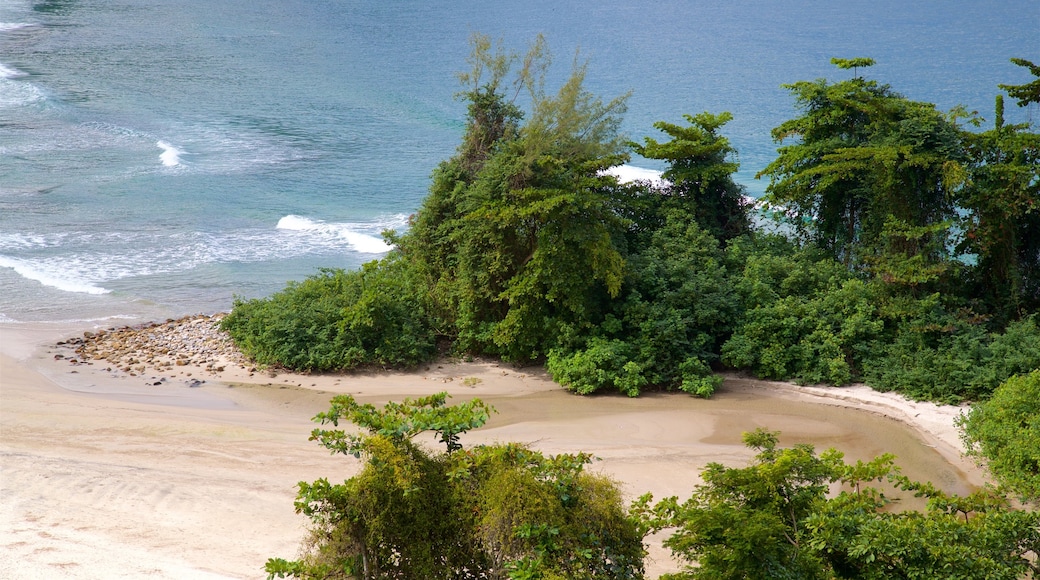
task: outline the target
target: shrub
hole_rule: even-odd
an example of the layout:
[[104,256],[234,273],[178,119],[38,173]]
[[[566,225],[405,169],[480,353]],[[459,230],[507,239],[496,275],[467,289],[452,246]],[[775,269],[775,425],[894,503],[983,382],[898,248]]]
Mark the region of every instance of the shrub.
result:
[[[312,519],[312,538],[301,560],[270,559],[266,567],[270,577],[447,580],[462,578],[511,579],[560,578],[596,580],[630,580],[643,578],[643,528],[626,512],[617,485],[607,478],[583,471],[590,458],[587,454],[547,456],[519,444],[506,444],[463,449],[457,435],[484,424],[491,409],[478,400],[446,407],[446,393],[387,405],[381,411],[345,396],[334,397],[329,412],[319,414],[314,420],[337,426],[340,420],[350,420],[365,429],[360,435],[337,429],[315,429],[311,438],[332,451],[365,459],[361,473],[339,485],[324,479],[311,483],[301,482],[295,509]],[[411,440],[423,431],[434,431],[446,445],[445,452],[433,453]]]
[[222,323],[241,350],[261,364],[284,366],[295,370],[312,371],[343,370],[371,364],[397,366],[414,365],[434,357],[437,352],[435,326],[426,306],[427,300],[423,288],[415,280],[404,260],[393,255],[381,261],[367,263],[358,271],[324,270],[302,282],[292,282],[286,288],[268,298],[236,301],[232,311]]
[[960,420],[964,439],[970,454],[986,462],[994,476],[1001,482],[1022,496],[1035,501],[1040,499],[1040,369],[1030,373],[1010,378],[999,386],[988,401],[975,405],[969,413]]

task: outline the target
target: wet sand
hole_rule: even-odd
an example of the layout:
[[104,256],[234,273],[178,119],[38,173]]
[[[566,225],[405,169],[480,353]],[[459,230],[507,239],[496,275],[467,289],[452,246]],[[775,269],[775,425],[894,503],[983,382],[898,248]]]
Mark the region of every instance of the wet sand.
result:
[[[363,401],[376,403],[447,390],[456,402],[479,396],[498,410],[485,427],[466,435],[463,444],[499,441],[522,441],[548,453],[589,451],[599,458],[590,468],[612,475],[631,498],[650,490],[657,497],[689,495],[708,461],[740,465],[752,455],[741,443],[741,432],[760,427],[783,431],[781,443],[811,442],[820,450],[836,446],[852,461],[893,451],[909,476],[933,481],[950,491],[965,492],[984,481],[984,474],[963,458],[952,421],[959,409],[911,402],[858,387],[815,389],[729,376],[717,396],[707,402],[681,394],[653,394],[634,399],[617,396],[576,397],[562,390],[537,369],[520,369],[488,362],[440,363],[408,373],[312,376],[274,374],[232,366],[220,374],[196,365],[132,375],[53,357],[66,352],[51,345],[84,329],[57,325],[0,325],[0,546],[0,569],[4,578],[263,578],[262,566],[268,557],[295,557],[307,523],[291,509],[297,481],[327,477],[333,481],[348,478],[359,466],[353,458],[333,457],[306,438],[314,425],[310,420],[336,393],[349,393]],[[676,568],[667,552],[655,544],[647,564],[649,579]]]

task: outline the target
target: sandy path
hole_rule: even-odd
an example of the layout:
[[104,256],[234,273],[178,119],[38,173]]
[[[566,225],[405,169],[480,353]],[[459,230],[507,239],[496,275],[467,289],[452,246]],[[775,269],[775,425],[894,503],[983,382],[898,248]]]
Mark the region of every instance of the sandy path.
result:
[[[631,496],[652,490],[656,497],[689,494],[707,461],[741,464],[750,455],[740,444],[740,432],[761,426],[784,431],[783,443],[812,440],[819,447],[838,446],[854,459],[894,450],[914,472],[961,492],[982,481],[982,474],[960,459],[952,409],[934,410],[849,389],[824,389],[822,398],[801,388],[730,378],[716,398],[706,402],[681,395],[579,398],[563,392],[538,370],[509,368],[490,363],[441,364],[414,372],[350,376],[274,375],[234,368],[218,376],[198,367],[180,367],[163,376],[129,376],[53,359],[55,337],[68,329],[31,327],[1,328],[0,383],[0,578],[263,578],[262,564],[270,556],[294,557],[306,523],[291,510],[296,481],[328,477],[334,480],[349,477],[357,465],[351,459],[332,457],[307,439],[313,414],[324,409],[332,393],[350,392],[362,400],[377,402],[447,390],[458,400],[479,395],[498,409],[486,428],[467,435],[465,442],[522,441],[550,453],[586,450],[601,458],[592,468],[614,475]],[[675,568],[666,552],[657,547],[652,550],[648,578]],[[903,424],[875,414],[916,422],[924,438]],[[844,406],[868,408],[867,414]]]

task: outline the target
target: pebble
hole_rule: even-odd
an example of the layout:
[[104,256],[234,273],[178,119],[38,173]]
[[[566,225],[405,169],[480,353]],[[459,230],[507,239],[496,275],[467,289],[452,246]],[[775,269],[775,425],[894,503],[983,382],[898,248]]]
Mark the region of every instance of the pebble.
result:
[[[117,328],[92,332],[85,332],[82,338],[73,338],[57,343],[57,346],[73,347],[79,360],[69,358],[71,364],[85,363],[93,364],[87,361],[103,360],[129,374],[144,374],[149,367],[161,373],[172,368],[197,365],[212,373],[222,373],[227,365],[245,366],[252,364],[236,347],[228,334],[219,327],[225,314],[211,315],[196,315],[138,326]],[[195,378],[189,386],[196,387],[203,383]],[[56,354],[55,359],[60,360],[62,356]]]

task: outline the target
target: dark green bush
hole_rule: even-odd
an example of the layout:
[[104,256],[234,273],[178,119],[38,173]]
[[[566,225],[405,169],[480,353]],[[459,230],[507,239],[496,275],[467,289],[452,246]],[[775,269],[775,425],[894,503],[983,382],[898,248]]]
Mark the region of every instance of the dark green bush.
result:
[[878,314],[879,287],[852,277],[840,263],[811,251],[797,249],[774,243],[760,250],[746,250],[743,270],[735,285],[744,304],[744,313],[732,336],[722,347],[722,360],[731,367],[751,369],[759,377],[780,380],[792,379],[809,383],[846,384],[858,375],[861,356],[885,327]]
[[630,274],[623,297],[612,304],[613,310],[600,325],[570,347],[558,348],[549,353],[547,368],[556,381],[578,393],[585,394],[602,389],[616,389],[633,397],[646,388],[678,389],[703,397],[710,396],[722,380],[711,373],[710,363],[718,358],[718,346],[727,334],[738,306],[717,240],[694,222],[686,222],[680,212],[667,216],[665,225],[652,234],[649,247],[628,259]]
[[301,282],[290,283],[286,289],[267,298],[236,302],[232,311],[222,323],[242,351],[260,363],[307,371],[343,370],[368,365],[409,366],[433,358],[437,353],[435,327],[428,312],[425,291],[414,279],[405,261],[393,255],[383,260],[366,264],[358,271],[326,270]]
[[1040,370],[1035,370],[1029,374],[1017,375],[1003,382],[993,393],[992,398],[974,406],[970,413],[961,418],[960,424],[970,454],[985,461],[996,478],[1020,495],[1033,501],[1040,500]]
[[878,390],[900,392],[914,398],[956,403],[965,400],[984,399],[1011,376],[1040,368],[1040,334],[1035,315],[1011,324],[1001,333],[988,332],[983,325],[947,315],[934,315],[926,318],[905,321],[894,340],[877,348],[879,355],[871,359],[865,374],[865,381]]

